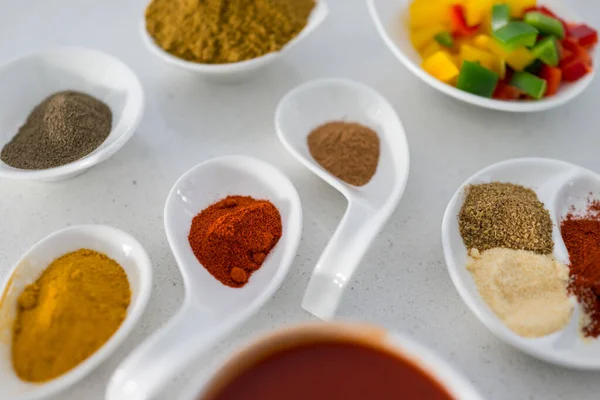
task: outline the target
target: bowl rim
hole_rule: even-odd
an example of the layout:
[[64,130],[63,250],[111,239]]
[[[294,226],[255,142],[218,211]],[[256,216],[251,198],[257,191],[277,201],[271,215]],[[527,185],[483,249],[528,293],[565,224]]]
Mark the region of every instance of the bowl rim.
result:
[[118,65],[128,74],[133,87],[127,91],[133,98],[132,102],[124,104],[123,109],[128,106],[133,108],[132,113],[133,118],[128,127],[121,124],[112,127],[109,136],[113,134],[118,130],[121,132],[114,142],[103,148],[97,148],[87,155],[75,161],[61,166],[46,169],[32,170],[15,168],[0,161],[0,178],[4,178],[20,180],[37,180],[54,179],[81,172],[106,160],[116,153],[135,133],[143,117],[145,105],[143,88],[138,77],[131,68],[117,57],[105,52],[95,49],[79,46],[64,46],[38,51],[15,57],[0,66],[0,74],[7,68],[16,63],[42,56],[68,53],[74,56],[85,53],[103,57]]

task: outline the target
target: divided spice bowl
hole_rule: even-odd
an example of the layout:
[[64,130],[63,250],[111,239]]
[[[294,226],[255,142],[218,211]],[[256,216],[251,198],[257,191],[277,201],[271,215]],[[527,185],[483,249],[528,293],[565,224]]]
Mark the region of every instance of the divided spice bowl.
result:
[[460,235],[458,217],[465,198],[465,190],[469,184],[496,182],[509,182],[533,189],[549,212],[553,225],[554,255],[558,261],[569,265],[569,256],[559,230],[560,222],[573,206],[577,210],[585,210],[588,198],[600,196],[600,175],[575,165],[557,160],[538,158],[526,158],[505,161],[485,168],[468,179],[457,191],[448,204],[442,223],[442,240],[446,264],[452,280],[462,299],[485,326],[500,339],[528,354],[551,363],[577,369],[600,370],[600,339],[583,339],[579,333],[580,307],[575,307],[569,323],[563,330],[540,338],[524,338],[511,331],[491,310],[481,297],[470,273],[466,268],[467,258],[467,250]]
[[[181,309],[165,326],[156,332],[129,355],[117,369],[109,382],[106,400],[139,400],[151,398],[165,384],[195,358],[200,356],[212,346],[257,312],[281,285],[296,255],[302,232],[302,213],[300,199],[296,190],[287,177],[274,167],[262,161],[244,156],[226,156],[207,161],[194,167],[183,175],[174,185],[167,199],[164,214],[165,229],[170,246],[183,278],[186,295]],[[212,276],[196,259],[188,240],[192,219],[202,210],[229,195],[242,195],[269,200],[280,211],[282,226],[282,236],[259,269],[253,273],[247,284],[240,288],[232,288],[224,285]]]
[[[70,227],[54,233],[34,245],[17,263],[5,279],[0,304],[0,397],[4,399],[19,400],[43,399],[59,393],[83,378],[114,352],[129,334],[143,313],[150,296],[152,285],[152,268],[150,260],[143,246],[127,233],[113,227],[96,225]],[[83,248],[88,248],[105,254],[116,261],[126,272],[131,291],[131,300],[125,320],[109,340],[91,356],[67,373],[45,383],[35,384],[21,381],[13,370],[11,359],[11,350],[12,330],[17,311],[17,299],[26,285],[33,283],[52,261],[66,253],[74,251]]]
[[117,152],[133,135],[142,118],[144,105],[144,97],[141,83],[132,70],[115,57],[96,50],[75,47],[57,49],[37,53],[12,60],[0,67],[0,110],[0,149],[17,133],[31,111],[47,97],[59,91],[68,90],[80,91],[101,100],[109,106],[113,115],[113,125],[110,134],[102,144],[88,155],[74,162],[58,167],[41,170],[28,170],[13,168],[0,161],[0,178],[51,181],[65,179],[78,175],[91,167],[104,161]]
[[[598,54],[597,45],[593,52],[594,68],[587,76],[574,83],[563,85],[556,95],[535,101],[504,101],[486,98],[471,94],[444,83],[430,75],[421,68],[422,60],[410,41],[408,27],[409,7],[413,0],[367,0],[370,13],[380,35],[387,46],[394,55],[410,72],[435,89],[458,100],[474,105],[490,109],[511,112],[534,112],[548,110],[569,102],[583,92],[591,83],[596,73]],[[584,21],[569,6],[567,0],[538,0],[538,4],[547,6],[558,14],[570,21]]]
[[239,62],[226,64],[204,64],[185,60],[170,54],[157,45],[146,29],[146,22],[143,15],[140,24],[140,33],[144,44],[151,53],[161,59],[165,62],[179,68],[193,73],[203,78],[217,82],[235,82],[240,81],[252,75],[261,69],[269,65],[287,51],[313,33],[324,21],[328,14],[328,6],[324,0],[315,0],[316,4],[304,29],[293,39],[289,42],[280,50],[276,52],[272,52],[257,58]]

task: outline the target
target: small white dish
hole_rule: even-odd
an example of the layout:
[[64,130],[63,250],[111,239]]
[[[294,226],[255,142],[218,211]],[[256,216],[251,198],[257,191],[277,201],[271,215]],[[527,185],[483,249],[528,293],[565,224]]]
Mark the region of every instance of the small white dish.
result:
[[59,167],[41,170],[29,170],[13,168],[0,161],[0,178],[52,181],[70,178],[111,157],[127,142],[134,133],[142,118],[144,105],[144,97],[141,84],[134,72],[122,62],[115,57],[99,51],[85,48],[68,47],[36,53],[12,60],[0,67],[0,136],[0,149],[14,137],[34,107],[51,95],[59,91],[72,90],[83,92],[105,102],[111,109],[113,116],[113,128],[106,140],[95,150],[81,159]]
[[[409,37],[408,23],[409,17],[409,6],[413,0],[367,0],[371,16],[381,37],[392,52],[406,67],[409,71],[434,88],[456,99],[481,107],[503,111],[514,112],[532,112],[548,110],[566,103],[576,97],[588,87],[595,75],[596,67],[585,77],[574,83],[563,85],[556,95],[541,100],[529,101],[504,101],[486,98],[468,93],[440,81],[421,69],[422,58],[413,47]],[[537,4],[546,6],[568,21],[579,22],[585,21],[569,8],[566,1],[556,0],[539,0]],[[596,61],[598,52],[596,48],[592,54]]]
[[554,255],[560,261],[568,265],[569,257],[559,230],[561,220],[566,216],[572,206],[579,210],[584,210],[591,192],[593,198],[600,198],[600,176],[588,170],[562,161],[539,158],[525,158],[505,161],[488,167],[478,172],[461,185],[450,201],[445,212],[442,224],[442,241],[447,267],[453,282],[463,300],[471,310],[488,329],[500,339],[526,353],[551,363],[577,369],[600,370],[600,340],[592,340],[582,339],[578,330],[580,314],[577,306],[570,322],[562,331],[540,338],[523,338],[511,331],[491,310],[481,297],[470,272],[466,269],[467,251],[459,231],[458,216],[465,197],[465,188],[471,184],[494,182],[508,182],[525,186],[534,190],[550,214],[553,224]]
[[[178,398],[180,400],[200,400],[212,388],[213,383],[220,382],[233,374],[238,373],[240,366],[248,364],[255,358],[277,353],[276,349],[290,346],[335,338],[358,343],[363,343],[368,346],[378,348],[391,353],[414,364],[422,370],[448,392],[454,399],[469,400],[484,400],[474,388],[471,383],[451,366],[426,347],[417,343],[409,337],[373,326],[346,322],[337,322],[328,324],[318,323],[311,323],[278,329],[254,340],[232,355],[228,355],[215,363],[205,372],[193,379]],[[339,382],[341,386],[345,382]]]
[[[394,109],[379,93],[364,85],[349,80],[325,79],[307,83],[294,89],[281,100],[277,109],[275,121],[277,133],[284,146],[305,166],[344,195],[348,201],[348,207],[340,224],[320,258],[314,270],[302,303],[303,308],[318,317],[327,320],[333,317],[345,288],[372,242],[397,206],[405,187],[409,171],[409,151],[403,127]],[[330,174],[315,161],[309,152],[307,138],[312,130],[326,122],[342,120],[360,123],[377,131],[380,141],[380,157],[376,174],[367,185],[360,187],[349,185]]]
[[250,76],[262,68],[270,64],[284,53],[306,38],[318,28],[326,18],[328,14],[328,7],[324,0],[315,0],[316,4],[304,29],[293,39],[284,46],[280,51],[274,52],[252,59],[235,63],[223,64],[204,64],[185,60],[172,55],[158,46],[148,32],[146,28],[145,18],[143,16],[140,25],[140,32],[143,42],[150,52],[167,63],[196,74],[201,77],[218,82],[234,82],[242,80]]
[[[152,268],[150,260],[143,246],[130,235],[114,227],[96,225],[70,227],[53,233],[33,246],[19,261],[4,280],[2,299],[0,303],[0,357],[0,383],[2,398],[14,400],[36,400],[50,397],[68,388],[83,378],[114,352],[129,334],[141,316],[147,304],[152,289]],[[131,291],[131,300],[125,320],[114,334],[103,346],[87,359],[65,374],[45,383],[37,384],[25,382],[19,379],[12,366],[11,355],[12,330],[17,311],[17,300],[24,287],[34,282],[53,260],[65,254],[83,248],[88,248],[105,254],[120,264],[127,274]]]
[[[183,278],[186,291],[184,302],[179,312],[163,327],[136,349],[116,370],[109,383],[106,396],[106,400],[136,400],[149,399],[166,383],[192,360],[200,355],[242,323],[256,313],[281,285],[296,255],[302,232],[302,213],[300,200],[297,191],[287,177],[274,167],[262,161],[244,156],[227,156],[210,160],[198,165],[187,172],[176,182],[166,201],[164,216],[167,237]],[[243,288],[230,288],[218,281],[198,262],[188,242],[188,237],[193,217],[209,206],[229,195],[245,195],[260,199],[268,199],[277,207],[281,215],[283,232],[282,236],[259,270],[254,273]]]

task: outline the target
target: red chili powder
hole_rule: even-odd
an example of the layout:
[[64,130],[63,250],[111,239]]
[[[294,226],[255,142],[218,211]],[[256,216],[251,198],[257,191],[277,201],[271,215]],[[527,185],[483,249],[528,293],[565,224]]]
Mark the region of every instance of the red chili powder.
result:
[[247,196],[230,196],[210,206],[201,212],[193,219],[188,239],[191,247],[197,259],[217,280],[230,287],[241,287],[245,285],[253,272],[259,269],[269,253],[277,243],[282,234],[281,216],[276,207],[270,202],[266,200],[257,200]]
[[570,260],[570,274],[569,291],[576,296],[588,318],[583,328],[583,335],[596,338],[600,336],[600,201],[590,201],[586,214],[578,215],[573,211],[569,213],[561,223],[561,234],[567,248]]

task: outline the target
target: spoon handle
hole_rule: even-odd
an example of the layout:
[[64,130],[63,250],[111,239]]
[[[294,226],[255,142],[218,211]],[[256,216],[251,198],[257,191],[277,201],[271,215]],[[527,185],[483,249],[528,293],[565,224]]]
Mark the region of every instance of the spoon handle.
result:
[[302,302],[302,307],[307,311],[324,320],[329,320],[334,316],[346,286],[351,279],[354,272],[387,218],[385,214],[351,201],[342,220],[320,258],[312,274]]
[[216,338],[215,329],[209,329],[209,318],[203,318],[203,312],[191,301],[186,300],[180,310],[170,321],[151,336],[128,356],[117,368],[108,385],[106,395],[106,400],[148,400],[154,397],[161,388],[174,376],[186,367],[192,359],[205,349],[208,349]]

